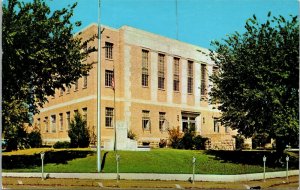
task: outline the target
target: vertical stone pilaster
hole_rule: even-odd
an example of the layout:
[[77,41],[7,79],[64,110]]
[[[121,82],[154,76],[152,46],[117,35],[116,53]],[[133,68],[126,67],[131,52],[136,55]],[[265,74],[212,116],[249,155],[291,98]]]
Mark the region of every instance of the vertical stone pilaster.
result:
[[167,101],[168,103],[172,103],[173,99],[173,57],[169,56],[167,56]]
[[182,91],[181,96],[182,94],[181,99],[181,103],[183,104],[187,104],[187,60],[182,60],[181,62],[182,66],[181,64],[182,68],[181,66],[182,70],[180,71],[182,71],[181,78],[182,83],[181,84],[181,93]]
[[150,54],[151,60],[151,99],[153,102],[157,102],[158,86],[158,54],[154,52],[150,52],[151,56]]
[[125,85],[124,92],[125,99],[124,106],[124,119],[127,124],[128,128],[132,127],[131,126],[131,113],[130,109],[131,105],[131,61],[130,63],[131,55],[131,47],[127,45],[125,46],[124,61],[124,87]]

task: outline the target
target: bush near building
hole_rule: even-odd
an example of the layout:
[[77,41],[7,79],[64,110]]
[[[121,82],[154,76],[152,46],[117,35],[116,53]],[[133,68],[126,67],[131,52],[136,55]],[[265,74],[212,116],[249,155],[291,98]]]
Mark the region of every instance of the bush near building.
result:
[[68,134],[71,140],[70,145],[71,148],[76,148],[81,147],[79,148],[84,148],[89,146],[90,140],[89,132],[87,126],[86,120],[82,118],[81,114],[80,113],[76,113],[70,124],[70,129],[68,132]]
[[179,130],[179,127],[175,128],[173,128],[168,131],[169,133],[169,137],[170,145],[172,148],[181,149],[188,149],[192,150],[197,149],[195,150],[205,149],[205,143],[208,139],[209,138],[205,138],[200,135],[196,135],[195,131],[195,127],[191,127],[182,134]]

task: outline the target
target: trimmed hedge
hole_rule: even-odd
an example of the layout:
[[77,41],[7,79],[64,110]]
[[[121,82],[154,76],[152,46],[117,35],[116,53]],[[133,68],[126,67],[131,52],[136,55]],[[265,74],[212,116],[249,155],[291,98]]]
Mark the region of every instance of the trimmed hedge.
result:
[[[285,153],[281,155],[279,155],[274,151],[241,151],[235,150],[231,151],[227,150],[208,150],[204,152],[207,154],[216,156],[216,158],[225,162],[238,163],[252,165],[263,165],[263,156],[267,156],[266,162],[266,166],[269,167],[275,168],[276,167],[285,167],[286,165],[286,157],[288,154]],[[289,168],[292,169],[299,169],[299,157],[297,156],[293,156],[289,155],[290,158],[289,161]]]
[[[40,154],[36,154],[32,155],[2,155],[2,168],[5,169],[10,169],[27,168],[39,166],[41,166],[41,158]],[[68,161],[78,158],[83,158],[87,156],[88,155],[94,154],[94,151],[86,151],[66,150],[61,150],[59,151],[51,151],[45,152],[44,160],[44,164],[52,163],[61,164],[67,164]]]

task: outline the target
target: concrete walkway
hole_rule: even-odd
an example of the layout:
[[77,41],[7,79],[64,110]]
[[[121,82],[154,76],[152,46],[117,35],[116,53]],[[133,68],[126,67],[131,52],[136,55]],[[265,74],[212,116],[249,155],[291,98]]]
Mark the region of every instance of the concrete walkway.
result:
[[[173,180],[186,181],[193,178],[193,174],[166,174],[144,173],[120,173],[120,179],[131,180]],[[258,180],[262,180],[264,177],[264,173],[254,173],[252,174],[230,175],[221,175],[199,174],[195,174],[195,181],[209,181],[230,182],[245,181]],[[44,173],[44,176],[47,176],[47,178],[65,178],[86,179],[116,179],[117,175],[116,173]],[[2,173],[2,177],[40,177],[43,175],[40,173]],[[282,171],[278,172],[269,172],[265,174],[265,178],[267,179],[269,178],[286,177],[286,171]],[[299,175],[299,170],[292,170],[288,172],[289,176]]]

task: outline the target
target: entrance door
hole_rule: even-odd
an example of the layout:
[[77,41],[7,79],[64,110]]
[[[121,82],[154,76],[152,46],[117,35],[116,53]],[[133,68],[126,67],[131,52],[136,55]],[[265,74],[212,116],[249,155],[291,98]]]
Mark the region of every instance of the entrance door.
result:
[[181,128],[183,132],[186,132],[187,130],[192,128],[193,129],[196,131],[196,117],[200,115],[200,113],[194,112],[182,112],[182,128]]

